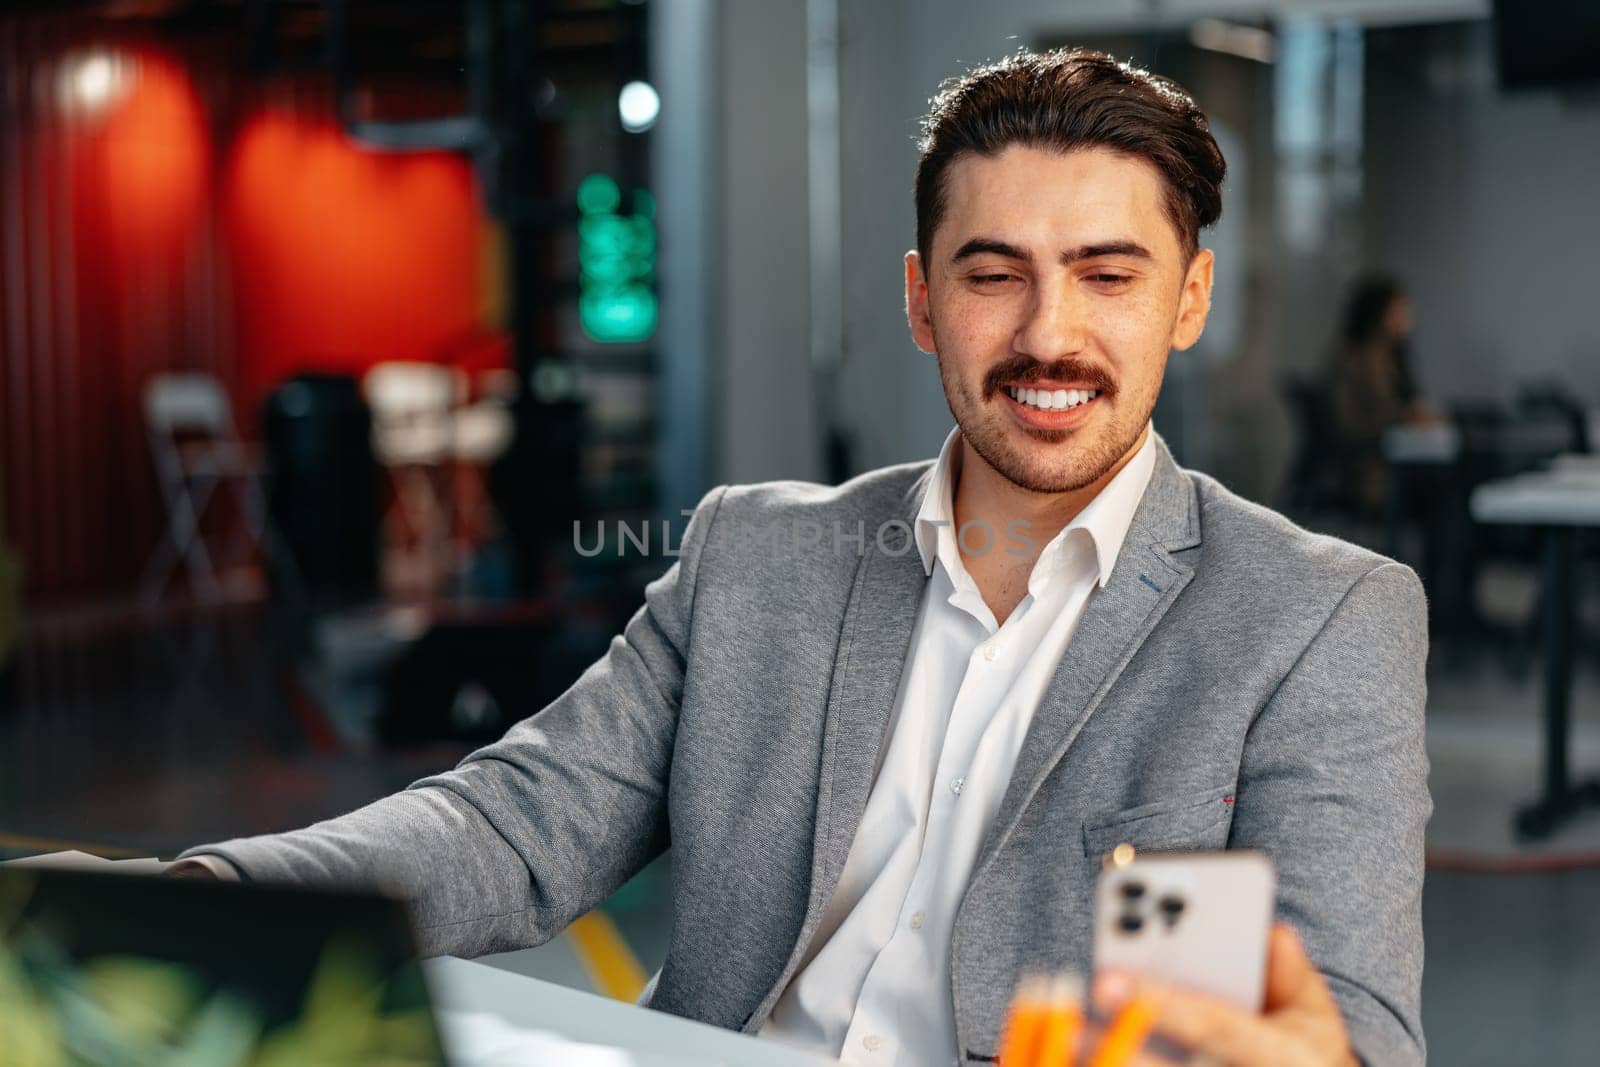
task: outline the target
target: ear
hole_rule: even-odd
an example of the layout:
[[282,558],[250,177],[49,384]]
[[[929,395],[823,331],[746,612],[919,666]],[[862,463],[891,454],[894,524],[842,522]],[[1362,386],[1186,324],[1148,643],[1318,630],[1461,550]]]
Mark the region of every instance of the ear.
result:
[[1213,278],[1214,256],[1210,249],[1201,249],[1196,253],[1188,267],[1181,294],[1179,307],[1171,338],[1171,347],[1177,350],[1186,350],[1195,344],[1202,334],[1209,311]]
[[934,334],[929,309],[929,297],[927,283],[919,253],[913,249],[905,254],[905,295],[907,319],[913,341],[922,352],[930,354],[935,352]]

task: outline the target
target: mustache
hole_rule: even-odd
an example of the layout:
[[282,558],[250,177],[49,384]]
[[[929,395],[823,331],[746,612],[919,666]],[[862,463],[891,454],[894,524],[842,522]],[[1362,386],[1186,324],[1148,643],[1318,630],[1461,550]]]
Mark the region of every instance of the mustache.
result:
[[1026,386],[1032,382],[1049,379],[1085,382],[1098,393],[1115,393],[1116,386],[1107,372],[1099,366],[1073,358],[1045,362],[1021,355],[1011,357],[993,367],[986,373],[983,384],[983,399],[988,399],[1003,388],[1010,386]]

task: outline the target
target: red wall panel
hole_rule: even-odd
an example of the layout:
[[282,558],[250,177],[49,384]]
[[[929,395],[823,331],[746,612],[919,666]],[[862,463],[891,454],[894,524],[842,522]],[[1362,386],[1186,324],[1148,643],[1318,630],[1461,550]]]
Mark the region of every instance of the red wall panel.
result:
[[483,231],[468,166],[462,159],[441,153],[398,155],[359,150],[332,124],[264,110],[247,120],[234,143],[226,173],[225,217],[235,269],[240,345],[252,393],[306,367],[357,372],[379,359],[430,360],[447,356],[446,345],[472,328],[482,301],[478,245]]
[[102,598],[130,591],[164,524],[144,434],[140,397],[149,376],[172,369],[216,374],[233,395],[240,423],[249,434],[262,398],[275,383],[300,370],[359,372],[380,359],[443,359],[467,337],[483,334],[485,224],[466,160],[441,153],[396,155],[368,152],[350,143],[333,123],[327,87],[314,79],[246,82],[225,49],[153,41],[62,17],[0,18],[0,482],[8,539],[24,560],[27,593],[35,599]]

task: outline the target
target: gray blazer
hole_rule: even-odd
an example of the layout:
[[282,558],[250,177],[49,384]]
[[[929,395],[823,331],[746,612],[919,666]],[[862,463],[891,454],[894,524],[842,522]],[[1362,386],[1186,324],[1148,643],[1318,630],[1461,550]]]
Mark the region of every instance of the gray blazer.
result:
[[[603,899],[659,852],[672,847],[673,899],[670,949],[649,1001],[655,1008],[732,1029],[757,1030],[798,966],[840,875],[872,783],[926,578],[909,533],[932,468],[927,462],[876,470],[835,488],[792,482],[716,488],[698,505],[673,564],[605,655],[556,701],[456,767],[352,813],[302,830],[192,849],[226,857],[250,877],[313,885],[372,884],[410,899],[426,952],[470,956],[544,942]],[[989,1060],[1020,970],[1090,967],[1092,886],[1103,853],[1124,840],[1142,849],[1261,848],[1277,862],[1280,917],[1298,928],[1344,1012],[1357,1050],[1370,1064],[1421,1063],[1423,827],[1430,812],[1423,738],[1427,629],[1423,591],[1411,570],[1339,541],[1308,533],[1199,474],[1180,470],[1160,442],[1155,469],[1109,583],[1094,596],[1037,712],[955,922],[951,989],[959,1048],[973,1062]]]

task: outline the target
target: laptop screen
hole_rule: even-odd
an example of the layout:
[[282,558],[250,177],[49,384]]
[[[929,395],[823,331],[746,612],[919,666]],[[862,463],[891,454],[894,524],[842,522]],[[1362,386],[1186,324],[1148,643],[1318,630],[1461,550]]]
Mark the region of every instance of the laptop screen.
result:
[[262,1066],[316,1063],[439,1064],[443,1055],[403,907],[380,897],[195,880],[42,870],[0,870],[0,1029],[9,1053],[25,1052],[17,1062],[251,1064]]

